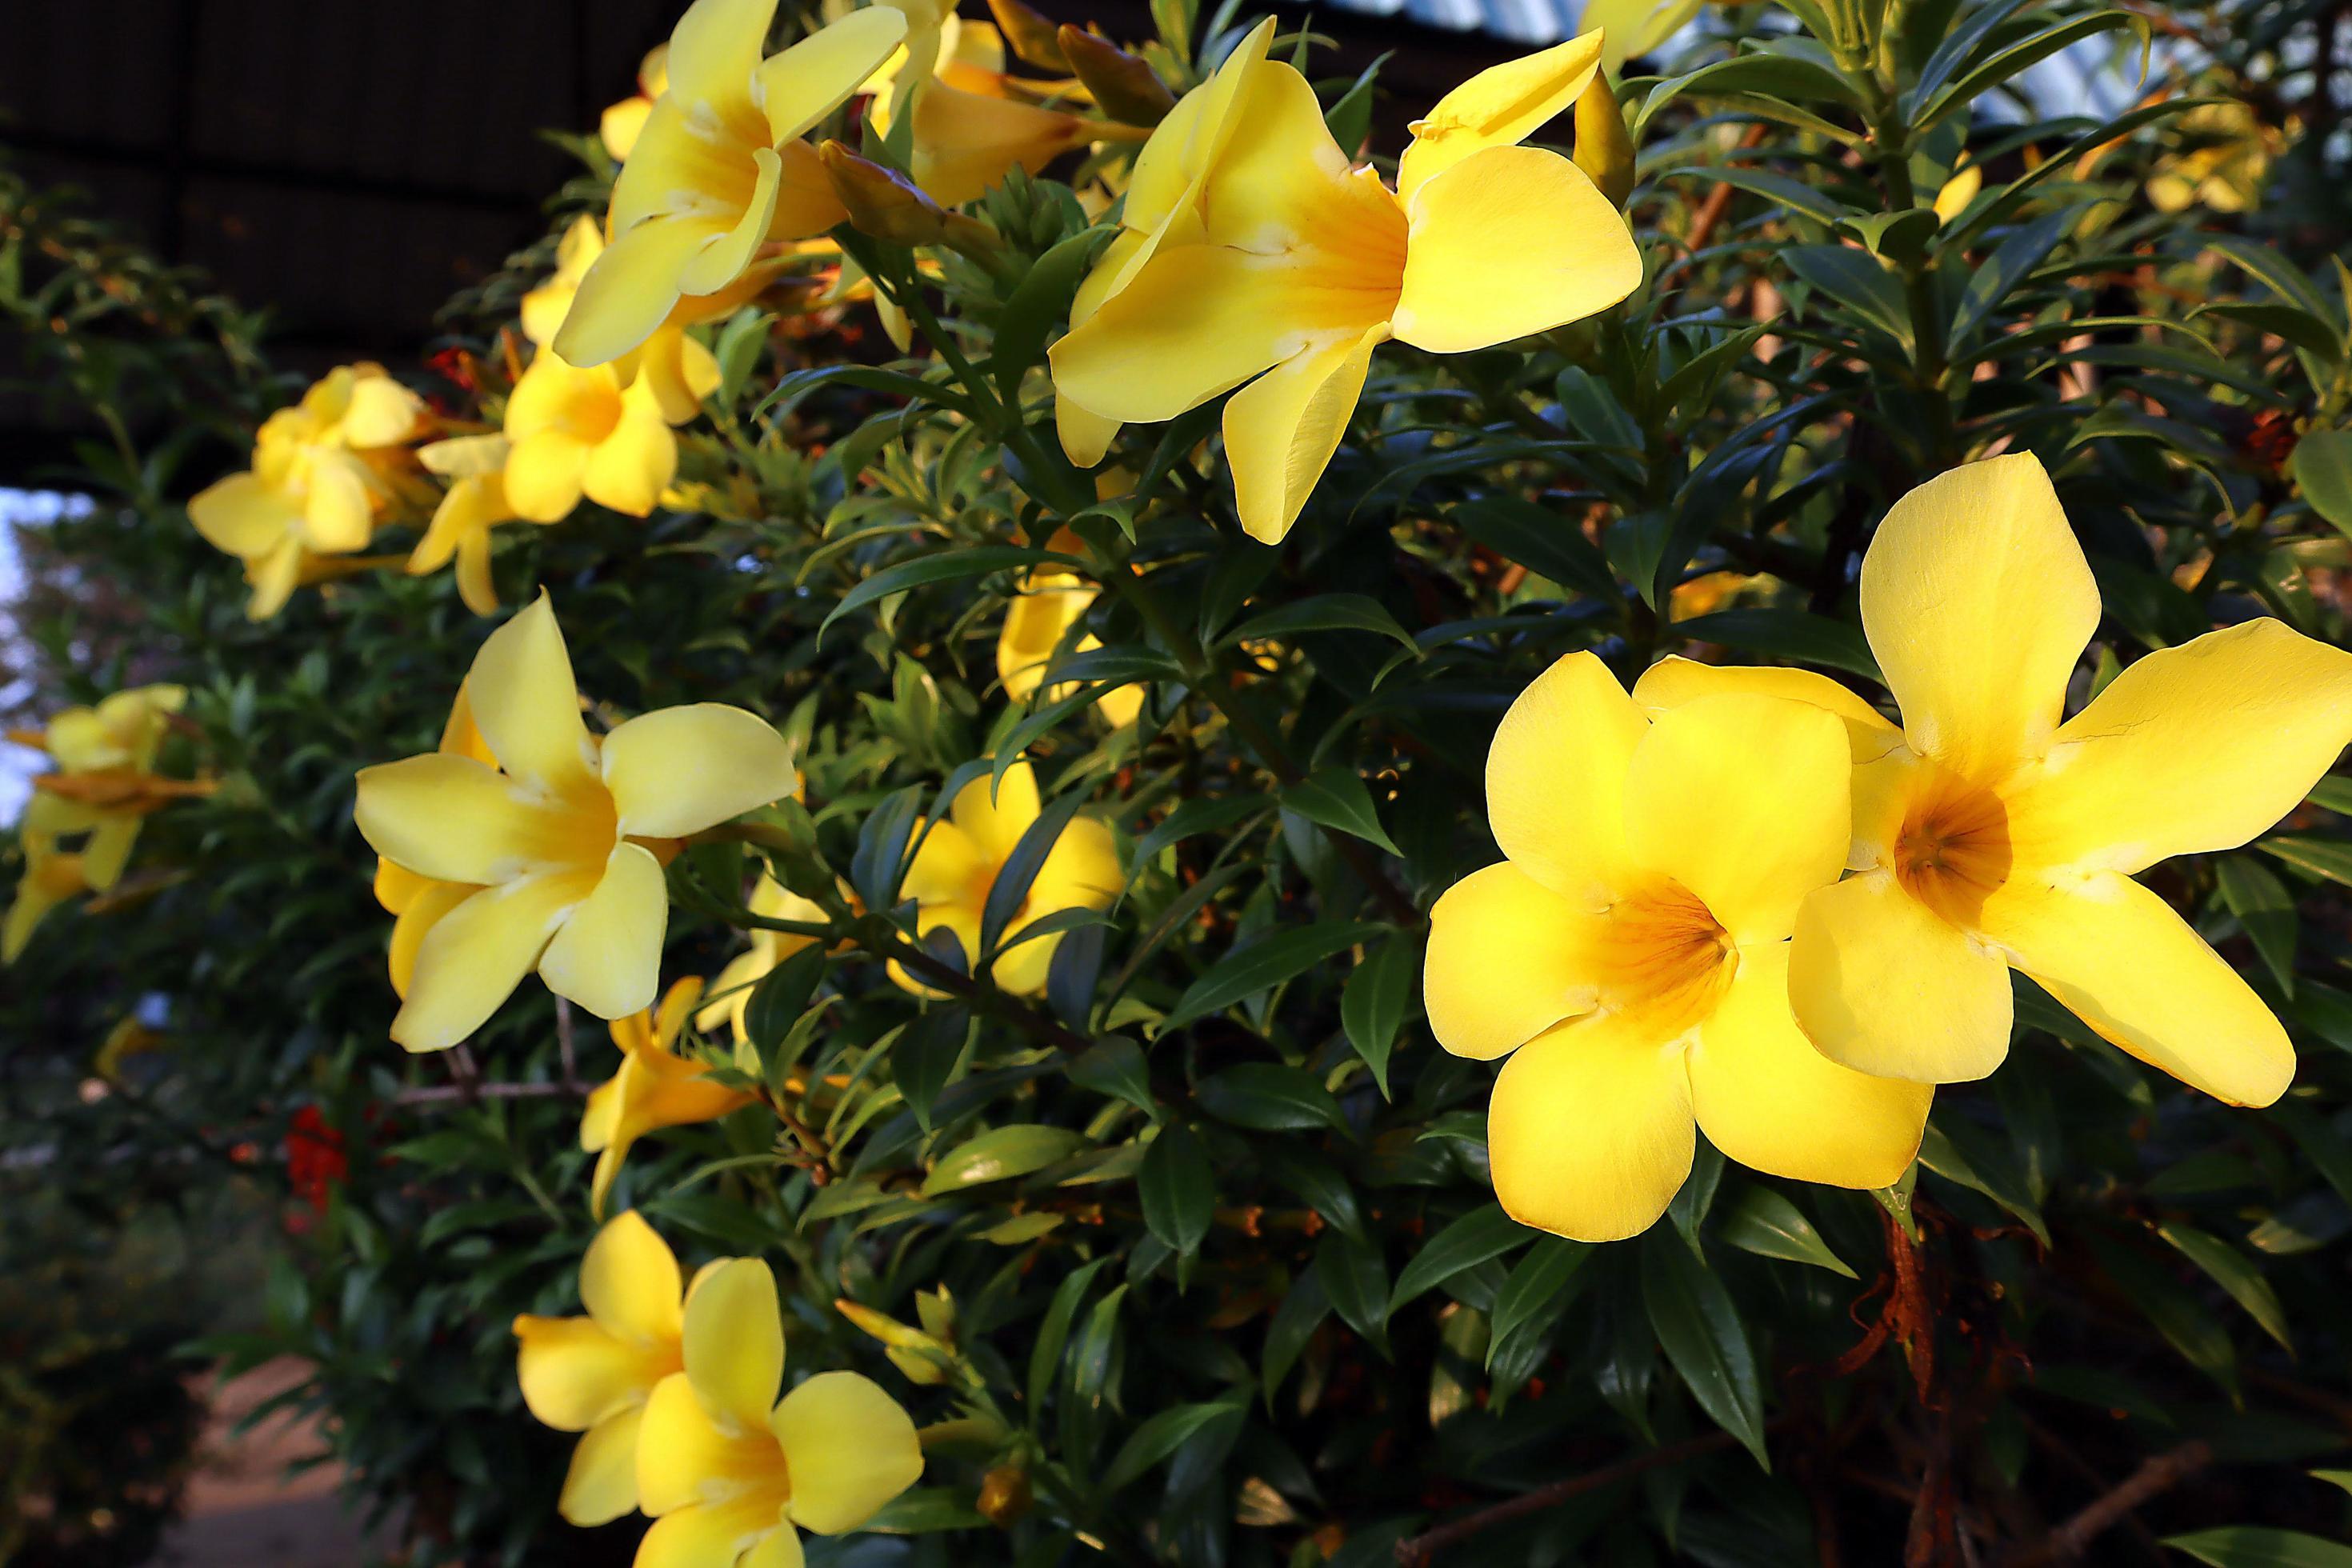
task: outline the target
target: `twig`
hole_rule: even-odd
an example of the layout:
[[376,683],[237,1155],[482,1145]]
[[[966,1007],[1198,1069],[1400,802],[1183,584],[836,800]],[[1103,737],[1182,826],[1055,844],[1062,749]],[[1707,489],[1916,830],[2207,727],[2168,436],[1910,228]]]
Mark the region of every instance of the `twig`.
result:
[[2092,1542],[2104,1531],[2126,1519],[2134,1510],[2211,1463],[2211,1447],[2202,1440],[2193,1440],[2147,1460],[2122,1482],[2097,1498],[2041,1542],[2010,1559],[2006,1568],[2032,1568],[2036,1564],[2078,1561]]
[[569,1001],[559,994],[554,999],[555,1016],[562,1085],[569,1089],[578,1089],[582,1081],[578,1074],[573,1017]]
[[[1701,205],[1695,216],[1685,246],[1691,254],[1704,249],[1727,210],[1735,187],[1727,183],[1718,183]],[[1765,139],[1766,128],[1761,122],[1751,125],[1738,144],[1738,151],[1748,151],[1760,145]]]
[[1652,1469],[1678,1463],[1736,1446],[1738,1440],[1727,1432],[1718,1431],[1663,1447],[1607,1467],[1548,1485],[1397,1543],[1393,1554],[1400,1568],[1427,1568],[1440,1552],[1484,1531],[1549,1509],[1580,1495],[1636,1477]]
[[402,1090],[394,1097],[394,1105],[411,1106],[471,1102],[481,1100],[518,1100],[580,1098],[585,1093],[581,1085],[542,1081],[522,1082],[484,1082],[469,1080],[450,1085],[416,1087]]
[[882,943],[860,942],[871,952],[877,952],[898,962],[902,967],[942,991],[996,1012],[1048,1044],[1075,1054],[1091,1049],[1094,1042],[994,985],[982,984],[916,945],[894,939]]

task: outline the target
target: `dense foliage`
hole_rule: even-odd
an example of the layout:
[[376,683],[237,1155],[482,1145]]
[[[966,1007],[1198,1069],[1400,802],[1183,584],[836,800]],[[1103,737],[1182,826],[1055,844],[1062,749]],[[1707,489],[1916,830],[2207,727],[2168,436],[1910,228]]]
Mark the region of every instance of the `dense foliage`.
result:
[[[815,1563],[1952,1563],[2166,1560],[2158,1537],[2219,1565],[2342,1562],[2352,1363],[2341,1306],[2352,1227],[2352,782],[2339,775],[2246,851],[2169,859],[2149,875],[2286,1020],[2301,1057],[2293,1089],[2267,1110],[2230,1108],[2117,1051],[2021,975],[2011,1061],[1990,1079],[1941,1089],[1915,1171],[1876,1194],[1757,1176],[1704,1147],[1664,1224],[1592,1247],[1517,1226],[1496,1205],[1485,1128],[1494,1067],[1439,1051],[1422,1016],[1425,910],[1496,853],[1481,775],[1497,719],[1562,654],[1590,648],[1628,682],[1660,655],[1805,665],[1877,695],[1854,575],[1877,521],[1916,484],[1991,451],[2034,452],[2055,481],[2105,604],[2075,703],[2146,655],[2260,614],[2343,647],[2352,547],[2352,302],[2331,69],[2340,11],[2278,4],[2149,14],[2074,0],[1713,6],[1618,88],[1641,173],[1626,206],[1646,277],[1624,303],[1518,343],[1458,355],[1383,345],[1334,458],[1278,545],[1242,533],[1213,405],[1117,435],[1101,489],[1063,456],[1045,355],[1102,244],[1132,137],[1004,177],[953,219],[892,184],[761,292],[690,331],[716,370],[651,517],[585,502],[555,525],[492,531],[496,619],[476,616],[449,574],[401,571],[443,488],[413,462],[392,474],[371,552],[317,558],[273,619],[186,518],[189,497],[247,462],[259,422],[302,390],[268,365],[263,325],[20,182],[0,185],[0,293],[41,396],[85,428],[58,479],[97,504],[25,534],[38,712],[157,681],[185,687],[154,771],[210,784],[152,806],[123,880],[47,917],[0,991],[0,1296],[50,1293],[58,1225],[110,1238],[131,1210],[211,1216],[223,1184],[269,1192],[287,1230],[251,1326],[205,1342],[232,1363],[297,1354],[355,1485],[423,1563],[625,1561],[643,1521],[579,1532],[555,1517],[571,1438],[533,1423],[516,1387],[516,1314],[572,1312],[593,1216],[583,1097],[613,1072],[603,1024],[530,982],[456,1050],[403,1053],[352,772],[434,749],[483,636],[546,589],[594,714],[728,702],[771,719],[795,751],[802,794],[694,838],[670,862],[665,985],[756,951],[775,963],[678,1046],[739,1108],[646,1135],[611,1185],[693,1266],[738,1256],[774,1268],[793,1368],[862,1370],[924,1424],[925,1478],[857,1534],[808,1539]],[[1050,975],[1030,994],[912,925],[902,879],[920,825],[1028,758],[1044,813],[973,917],[992,950],[1074,814],[1108,825],[1122,890],[1055,916]],[[587,140],[542,243],[450,308],[446,336],[395,373],[450,438],[498,428],[530,351],[516,322],[576,216],[603,213],[614,163]],[[1166,0],[1160,37],[1090,76],[1194,87],[1253,21]],[[3,1310],[0,1427],[27,1371],[87,1365],[92,1323]],[[12,1501],[97,1508],[65,1441],[7,1458]],[[2022,73],[2109,46],[2127,108],[2105,120]],[[1387,158],[1371,79],[1318,83],[1340,144]],[[925,174],[912,115],[831,125],[870,161]],[[1008,682],[999,641],[1049,593],[1053,622]],[[1048,57],[1032,12],[999,11],[1024,59]],[[1620,52],[1695,16],[1626,14]],[[875,314],[877,290],[913,331],[902,358]]]

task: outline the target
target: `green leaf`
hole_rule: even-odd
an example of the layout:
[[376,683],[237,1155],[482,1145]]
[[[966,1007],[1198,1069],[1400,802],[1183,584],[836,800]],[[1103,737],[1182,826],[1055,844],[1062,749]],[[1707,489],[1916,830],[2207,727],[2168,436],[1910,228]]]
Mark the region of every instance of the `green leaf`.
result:
[[1296,1275],[1269,1321],[1265,1338],[1261,1382],[1266,1407],[1271,1413],[1277,1390],[1317,1329],[1332,1309],[1318,1266]]
[[1132,1431],[1101,1477],[1100,1489],[1105,1495],[1115,1493],[1139,1479],[1152,1468],[1171,1457],[1186,1441],[1218,1419],[1238,1415],[1244,1406],[1237,1395],[1218,1401],[1174,1405],[1158,1412]]
[[1545,1235],[1512,1271],[1495,1298],[1488,1360],[1491,1367],[1495,1351],[1521,1328],[1550,1313],[1596,1248],[1592,1245]]
[[737,404],[768,341],[774,319],[772,314],[748,306],[730,318],[719,334],[713,354],[722,375],[714,399],[721,409],[732,409]]
[[1855,315],[1889,334],[1909,353],[1916,348],[1911,321],[1898,283],[1880,261],[1858,247],[1842,245],[1790,247],[1778,253],[1792,272],[1816,292],[1842,305]]
[[1196,1091],[1201,1105],[1224,1122],[1255,1131],[1347,1130],[1346,1118],[1336,1099],[1319,1080],[1303,1069],[1276,1061],[1238,1064],[1200,1080]]
[[1510,1218],[1497,1204],[1486,1204],[1455,1218],[1425,1243],[1406,1264],[1396,1281],[1386,1310],[1391,1315],[1412,1300],[1482,1263],[1505,1255],[1532,1239],[1538,1233]]
[[2042,215],[2015,230],[1989,257],[1967,271],[1967,281],[1947,335],[1948,353],[1957,353],[1979,327],[1990,321],[2021,281],[2043,266],[2083,214],[2084,208],[2073,205]]
[[1273,799],[1262,795],[1202,796],[1185,801],[1139,838],[1129,858],[1128,874],[1130,879],[1140,873],[1164,847],[1190,837],[1227,829],[1274,806]]
[[987,1131],[956,1147],[936,1163],[919,1188],[923,1195],[931,1196],[975,1185],[1024,1175],[1062,1161],[1092,1145],[1083,1134],[1063,1128],[1041,1124],[1016,1123]]
[[2214,314],[2282,339],[2291,345],[2331,363],[2343,360],[2346,346],[2334,326],[2320,316],[2293,305],[2273,301],[2254,302],[2228,300],[2209,304],[2190,314],[2191,321]]
[[1070,789],[1046,804],[1024,830],[992,879],[982,910],[980,938],[982,952],[971,956],[976,972],[993,958],[1004,935],[1027,901],[1034,879],[1087,797],[1085,789]]
[[1395,51],[1385,51],[1366,68],[1348,90],[1332,102],[1324,118],[1337,146],[1353,158],[1369,135],[1378,74]]
[[1381,825],[1369,788],[1352,768],[1337,765],[1323,768],[1283,788],[1281,805],[1321,826],[1348,834],[1366,841],[1392,855],[1402,855]]
[[2235,1350],[2229,1335],[2167,1270],[2134,1248],[2095,1232],[2088,1237],[2093,1253],[2116,1291],[2148,1321],[2187,1363],[2213,1378],[2233,1400],[2239,1395]]
[[1799,610],[1757,606],[1717,611],[1672,624],[1673,634],[1695,642],[1713,642],[1748,652],[1836,668],[1878,682],[1884,679],[1860,630],[1845,623]]
[[854,584],[819,625],[819,637],[841,617],[866,605],[913,588],[1006,571],[1032,569],[1042,564],[1083,565],[1070,558],[1033,548],[1009,545],[977,545],[925,554],[873,574]]
[[2274,836],[2259,841],[2254,847],[2302,871],[2347,886],[2352,886],[2352,843],[2300,835]]
[[1561,512],[1515,498],[1492,498],[1459,504],[1448,514],[1454,524],[1474,541],[1561,586],[1612,604],[1623,597],[1605,556],[1583,533],[1575,520]]
[[1277,639],[1313,631],[1366,631],[1391,637],[1416,654],[1420,651],[1415,640],[1378,601],[1358,594],[1326,594],[1299,600],[1252,618],[1227,632],[1216,644],[1221,648],[1264,638]]
[[1790,210],[1825,224],[1834,224],[1853,215],[1827,195],[1798,181],[1760,169],[1707,164],[1696,164],[1661,172],[1661,177],[1686,176],[1714,180],[1777,203]]
[[1833,1252],[1811,1223],[1785,1195],[1765,1186],[1750,1185],[1727,1210],[1717,1234],[1726,1243],[1756,1255],[1822,1268],[1851,1279],[1859,1276]]
[[1412,935],[1402,933],[1372,948],[1349,978],[1341,994],[1341,1026],[1351,1047],[1370,1068],[1384,1097],[1388,1097],[1387,1065],[1408,1011],[1413,982],[1421,968],[1421,945]]
[[863,1530],[889,1534],[914,1534],[987,1527],[989,1521],[966,1500],[967,1493],[953,1487],[918,1488],[901,1494],[858,1527]]
[[2070,18],[1999,49],[1937,92],[1922,107],[1915,109],[1910,118],[1914,132],[1928,131],[1948,113],[1972,103],[2028,68],[2079,41],[2104,32],[2129,29],[2137,32],[2145,43],[2150,36],[2148,21],[2134,13],[2099,12]]
[[925,1134],[932,1131],[934,1102],[954,1076],[956,1067],[963,1058],[970,1034],[970,1016],[961,1006],[949,1006],[928,1013],[907,1027],[889,1047],[889,1062],[893,1081]]
[[1146,1223],[1151,1234],[1181,1257],[1195,1253],[1210,1229],[1215,1201],[1215,1173],[1201,1138],[1189,1126],[1176,1121],[1163,1127],[1146,1148],[1136,1183]]
[[2227,856],[2214,862],[2221,900],[2244,928],[2256,951],[2288,998],[2294,995],[2294,956],[2297,940],[2297,918],[2294,900],[2283,883],[2259,862],[2248,856]]
[[2352,537],[2352,431],[2315,431],[2303,437],[2295,446],[2292,458],[2292,473],[2304,499],[2318,514],[2347,535]]
[[1919,1165],[1943,1178],[1981,1193],[2024,1223],[2045,1248],[2052,1245],[2047,1226],[2007,1146],[1959,1117],[1940,1121],[1930,1118],[1917,1157]]
[[1120,1035],[1103,1040],[1068,1062],[1067,1073],[1073,1082],[1097,1094],[1125,1100],[1156,1118],[1161,1113],[1151,1089],[1146,1057],[1135,1042]]
[[2220,1237],[2178,1223],[2163,1223],[2156,1227],[2158,1235],[2194,1263],[2237,1301],[2276,1342],[2292,1353],[2294,1349],[2284,1310],[2273,1289],[2254,1264]]
[[1389,1294],[1387,1272],[1379,1249],[1333,1230],[1326,1234],[1318,1244],[1315,1268],[1328,1299],[1342,1321],[1386,1355],[1387,1352],[1386,1321]]
[[2352,1548],[2300,1532],[2258,1526],[2237,1526],[2210,1530],[2164,1539],[2162,1545],[2185,1553],[2214,1568],[2352,1568]]
[[1171,1032],[1270,990],[1340,952],[1389,930],[1381,924],[1362,921],[1326,922],[1269,933],[1229,952],[1187,989],[1162,1024],[1160,1033]]
[[776,1053],[794,1024],[807,1009],[814,992],[825,973],[827,959],[822,942],[802,949],[762,976],[753,986],[745,1004],[743,1020],[748,1037],[763,1061]]
[[1699,1405],[1717,1425],[1738,1439],[1768,1471],[1770,1464],[1765,1448],[1762,1391],[1752,1348],[1736,1306],[1721,1281],[1675,1237],[1654,1231],[1641,1242],[1641,1278],[1643,1304],[1661,1347]]
[[1114,1259],[1103,1257],[1084,1265],[1062,1279],[1037,1330],[1027,1374],[1026,1417],[1034,1429],[1041,1418],[1062,1360],[1075,1316],[1093,1279]]
[[1053,326],[1066,317],[1075,293],[1098,246],[1114,232],[1106,225],[1062,239],[1032,264],[998,317],[989,371],[1007,402],[1017,403],[1024,374],[1040,360],[1046,336]]

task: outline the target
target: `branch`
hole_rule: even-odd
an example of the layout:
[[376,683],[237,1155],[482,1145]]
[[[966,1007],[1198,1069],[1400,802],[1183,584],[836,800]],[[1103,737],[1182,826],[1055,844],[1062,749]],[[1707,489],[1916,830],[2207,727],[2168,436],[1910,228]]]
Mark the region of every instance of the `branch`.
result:
[[1654,1468],[1675,1464],[1736,1446],[1738,1440],[1727,1432],[1717,1431],[1652,1450],[1605,1468],[1550,1484],[1397,1543],[1393,1554],[1399,1568],[1427,1568],[1438,1553],[1475,1535],[1560,1504],[1575,1497],[1629,1479]]
[[890,958],[936,988],[998,1014],[1048,1044],[1073,1054],[1085,1053],[1094,1042],[992,984],[983,984],[920,947],[898,939],[894,933],[883,942],[860,941],[866,950]]
[[416,1087],[402,1090],[394,1097],[394,1105],[411,1106],[468,1103],[479,1100],[578,1099],[583,1097],[585,1089],[580,1085],[541,1081],[521,1082],[470,1082],[446,1085]]
[[2039,1564],[2077,1562],[2095,1538],[2130,1515],[2135,1510],[2210,1464],[2213,1455],[2209,1444],[2196,1439],[2148,1459],[2122,1482],[2096,1499],[2036,1544],[2010,1558],[2004,1568],[2032,1568]]

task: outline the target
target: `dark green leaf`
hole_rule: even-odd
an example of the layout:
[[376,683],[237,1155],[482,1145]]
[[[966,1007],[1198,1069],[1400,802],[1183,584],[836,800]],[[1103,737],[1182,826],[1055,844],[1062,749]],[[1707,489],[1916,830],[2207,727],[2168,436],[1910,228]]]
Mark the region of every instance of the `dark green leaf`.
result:
[[1337,1100],[1320,1080],[1303,1069],[1280,1063],[1260,1062],[1238,1064],[1202,1079],[1196,1089],[1201,1105],[1221,1120],[1253,1131],[1270,1131],[1328,1128],[1345,1131],[1348,1122]]
[[1431,1237],[1408,1261],[1397,1279],[1387,1310],[1391,1315],[1414,1299],[1487,1260],[1501,1257],[1534,1238],[1537,1233],[1513,1220],[1498,1205],[1487,1204],[1457,1217]]
[[1181,1257],[1194,1253],[1208,1232],[1215,1205],[1215,1172],[1198,1135],[1181,1122],[1164,1125],[1146,1148],[1136,1182],[1143,1213],[1150,1232]]
[[1641,1242],[1642,1294],[1649,1320],[1668,1359],[1700,1405],[1717,1425],[1738,1439],[1765,1468],[1770,1468],[1764,1443],[1762,1391],[1753,1352],[1737,1308],[1720,1281],[1678,1239],[1654,1232]]
[[1412,984],[1421,968],[1421,944],[1409,934],[1401,933],[1371,948],[1346,983],[1341,998],[1341,1023],[1349,1045],[1369,1066],[1385,1098],[1388,1094],[1387,1070],[1389,1059],[1404,1021],[1411,1000]]
[[1300,928],[1267,933],[1228,953],[1187,989],[1160,1027],[1168,1033],[1275,988],[1321,963],[1388,930],[1375,922],[1324,922]]
[[1281,805],[1321,826],[1349,834],[1370,843],[1393,856],[1401,854],[1381,826],[1369,788],[1352,769],[1340,766],[1326,767],[1283,788]]
[[1816,1266],[1850,1279],[1858,1278],[1853,1269],[1836,1256],[1808,1218],[1783,1194],[1763,1186],[1749,1186],[1730,1204],[1717,1230],[1718,1237],[1730,1245],[1759,1256]]
[[1018,1122],[981,1133],[942,1156],[927,1174],[920,1190],[927,1197],[979,1184],[1018,1177],[1058,1163],[1091,1146],[1085,1135],[1061,1127]]

